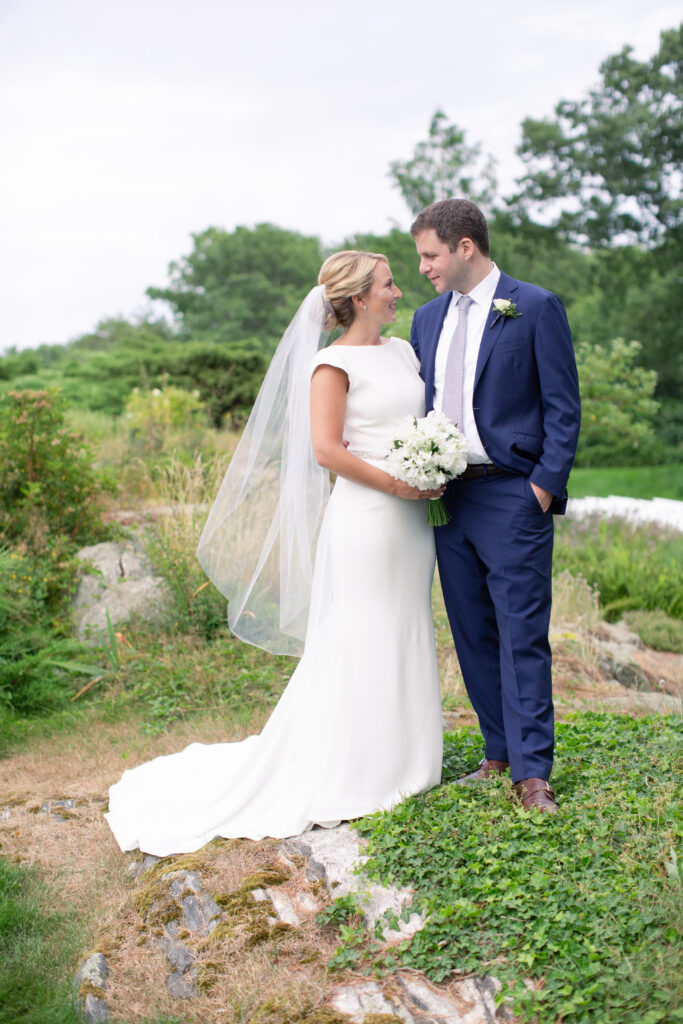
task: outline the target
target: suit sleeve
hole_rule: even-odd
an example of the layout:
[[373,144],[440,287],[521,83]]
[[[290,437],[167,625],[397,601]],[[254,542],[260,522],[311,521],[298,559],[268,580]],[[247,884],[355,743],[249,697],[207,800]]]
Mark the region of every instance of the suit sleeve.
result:
[[536,325],[535,338],[536,361],[540,388],[544,437],[541,457],[528,478],[560,499],[565,494],[567,482],[575,455],[580,425],[580,396],[575,356],[569,326],[564,308],[559,298],[550,294],[541,305]]

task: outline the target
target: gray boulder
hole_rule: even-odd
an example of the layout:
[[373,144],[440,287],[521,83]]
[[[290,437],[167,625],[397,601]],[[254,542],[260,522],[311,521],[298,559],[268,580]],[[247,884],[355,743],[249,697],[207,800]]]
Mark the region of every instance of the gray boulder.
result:
[[77,558],[85,565],[73,603],[74,617],[79,638],[95,644],[108,635],[107,613],[114,628],[124,625],[136,614],[148,622],[161,623],[167,615],[171,602],[169,589],[165,580],[155,573],[136,539],[120,542],[107,542],[85,547],[77,553]]

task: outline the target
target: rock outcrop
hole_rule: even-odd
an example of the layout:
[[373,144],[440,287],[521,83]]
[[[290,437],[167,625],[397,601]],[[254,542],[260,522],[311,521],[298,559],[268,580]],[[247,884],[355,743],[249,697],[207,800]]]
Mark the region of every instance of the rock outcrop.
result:
[[137,615],[148,621],[161,622],[167,614],[170,603],[170,593],[166,581],[155,572],[136,539],[115,542],[107,542],[85,547],[76,554],[83,566],[78,589],[72,605],[79,639],[96,643],[108,635],[108,617],[113,627],[118,628]]

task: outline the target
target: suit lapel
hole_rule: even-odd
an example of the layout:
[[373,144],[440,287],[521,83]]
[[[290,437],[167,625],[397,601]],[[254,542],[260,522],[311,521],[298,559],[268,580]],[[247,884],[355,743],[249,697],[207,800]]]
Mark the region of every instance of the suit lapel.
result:
[[448,292],[436,299],[433,308],[433,316],[425,334],[425,354],[422,360],[422,367],[426,388],[428,410],[433,407],[435,359],[442,328],[452,296],[452,292]]
[[[496,343],[503,332],[507,318],[500,316],[491,307],[484,327],[476,367],[474,386],[476,388],[486,363]],[[515,294],[518,290],[518,281],[501,272],[498,284],[493,298],[515,298]]]

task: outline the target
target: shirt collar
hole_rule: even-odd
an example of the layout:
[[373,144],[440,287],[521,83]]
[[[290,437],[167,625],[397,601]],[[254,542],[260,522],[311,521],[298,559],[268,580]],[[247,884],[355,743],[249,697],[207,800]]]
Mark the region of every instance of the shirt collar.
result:
[[[468,293],[470,298],[478,305],[482,306],[488,310],[492,304],[493,299],[500,277],[500,270],[494,262],[489,274],[481,281]],[[460,291],[454,290],[452,294],[451,304],[448,310],[453,310],[462,294]]]

